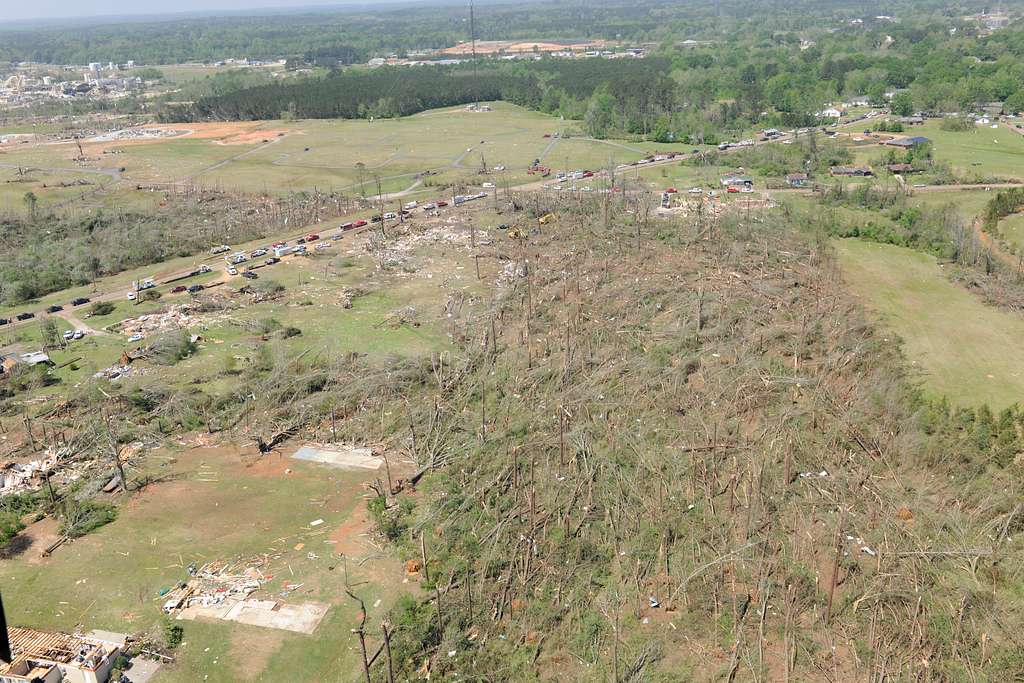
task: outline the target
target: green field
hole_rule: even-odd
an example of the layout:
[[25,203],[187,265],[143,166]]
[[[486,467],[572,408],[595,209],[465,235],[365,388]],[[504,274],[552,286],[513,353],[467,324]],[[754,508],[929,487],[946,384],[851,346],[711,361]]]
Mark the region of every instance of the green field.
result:
[[[584,138],[546,137],[578,127],[577,122],[568,122],[503,103],[494,103],[492,112],[471,112],[458,108],[431,111],[400,119],[364,120],[313,120],[226,124],[206,137],[180,137],[157,141],[86,145],[89,169],[124,169],[125,183],[190,181],[231,190],[279,192],[319,189],[374,193],[378,176],[385,191],[394,192],[451,183],[509,182],[514,185],[538,179],[525,171],[536,158],[552,168],[594,168],[637,160],[655,149],[683,149],[687,146],[588,140]],[[73,158],[78,152],[70,145],[38,144],[9,149],[0,159],[5,164],[62,169],[68,174],[79,173]],[[254,132],[243,144],[223,144],[234,133]],[[481,176],[479,171],[505,165],[505,175]],[[433,175],[419,179],[427,171]]]
[[1008,242],[1018,250],[1024,249],[1024,214],[1019,213],[1010,216],[1000,221],[998,227],[1000,236]]
[[835,241],[845,278],[850,287],[902,342],[909,361],[921,371],[925,387],[932,395],[945,395],[955,405],[974,406],[985,403],[997,409],[1019,402],[1024,395],[1024,360],[1012,351],[1024,336],[1024,321],[1012,314],[985,305],[976,297],[948,280],[934,258],[908,249],[853,240]]
[[[291,592],[286,602],[320,601],[332,606],[313,636],[226,622],[183,621],[185,643],[176,651],[177,662],[155,678],[160,683],[195,681],[290,680],[326,680],[331,672],[357,670],[355,643],[349,629],[357,623],[355,604],[344,595],[346,565],[352,582],[377,618],[397,596],[401,573],[394,560],[377,559],[366,564],[342,559],[328,537],[349,520],[365,514],[360,485],[367,475],[342,472],[271,455],[251,468],[242,463],[235,449],[197,449],[162,453],[148,459],[164,482],[134,496],[111,524],[58,550],[50,559],[39,560],[37,546],[27,551],[24,559],[0,561],[8,619],[28,627],[66,629],[70,623],[119,631],[146,631],[160,624],[160,591],[187,577],[185,569],[190,563],[268,555],[271,578],[262,595],[277,597],[287,582],[304,586]],[[53,531],[50,520],[28,532],[41,537]],[[315,519],[325,520],[320,532],[308,525]]]

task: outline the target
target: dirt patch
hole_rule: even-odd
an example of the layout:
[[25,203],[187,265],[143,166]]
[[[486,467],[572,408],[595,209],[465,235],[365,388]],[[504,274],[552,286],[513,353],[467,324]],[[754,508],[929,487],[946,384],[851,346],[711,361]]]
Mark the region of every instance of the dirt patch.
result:
[[243,133],[218,140],[217,144],[224,145],[239,145],[270,142],[271,141],[284,136],[290,132],[282,129],[268,129],[264,130],[259,130]]
[[12,559],[18,557],[22,558],[30,564],[43,564],[49,560],[42,557],[43,550],[57,541],[60,536],[58,532],[58,521],[48,516],[40,521],[33,523],[15,537],[0,555],[0,559]]
[[257,122],[214,122],[200,123],[176,124],[152,124],[147,127],[181,131],[186,133],[173,139],[223,139],[251,133],[261,124]]
[[234,662],[233,670],[237,680],[256,680],[260,678],[269,663],[271,658],[281,646],[284,634],[274,630],[263,629],[239,630],[233,632],[229,649],[229,661]]
[[357,505],[352,514],[336,529],[329,535],[329,540],[334,542],[334,552],[352,558],[359,558],[376,553],[380,550],[371,543],[373,524],[365,505]]

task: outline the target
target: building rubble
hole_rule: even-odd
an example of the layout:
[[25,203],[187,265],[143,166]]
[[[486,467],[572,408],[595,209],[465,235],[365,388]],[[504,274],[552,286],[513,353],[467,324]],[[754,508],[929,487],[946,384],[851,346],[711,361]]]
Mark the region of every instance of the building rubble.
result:
[[194,565],[189,567],[190,580],[181,583],[163,595],[163,611],[168,614],[191,607],[208,607],[221,604],[229,599],[243,600],[256,591],[272,577],[265,576],[263,570],[267,565],[267,558],[251,558],[232,562],[211,561],[196,569]]

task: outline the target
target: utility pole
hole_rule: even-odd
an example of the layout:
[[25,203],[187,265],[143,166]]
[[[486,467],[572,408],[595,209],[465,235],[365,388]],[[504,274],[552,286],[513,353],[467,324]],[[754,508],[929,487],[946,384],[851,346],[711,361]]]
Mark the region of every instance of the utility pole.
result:
[[473,67],[474,95],[474,109],[477,109],[479,105],[479,88],[477,57],[476,48],[475,25],[474,2],[471,0],[469,2],[470,18],[471,52]]

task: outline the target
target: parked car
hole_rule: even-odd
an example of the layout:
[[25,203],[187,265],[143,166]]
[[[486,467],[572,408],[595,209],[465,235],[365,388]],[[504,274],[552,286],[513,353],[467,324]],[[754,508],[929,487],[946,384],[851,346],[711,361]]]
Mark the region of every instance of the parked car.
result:
[[320,239],[319,235],[316,233],[311,233],[305,236],[305,240],[307,243],[310,242],[315,242]]
[[678,190],[674,187],[670,187],[665,190],[666,195],[667,194],[673,194],[678,193]]
[[367,221],[363,220],[358,220],[353,223],[355,228],[358,228],[363,227],[367,225]]
[[383,214],[383,219],[386,220],[393,220],[398,218],[398,214],[397,214],[393,212],[388,212]]
[[258,279],[258,274],[254,272],[250,271],[246,271],[242,273],[242,277],[246,278],[247,279]]
[[739,193],[739,188],[734,186],[729,186],[727,189],[727,193]]
[[135,292],[129,292],[127,295],[127,299],[130,301],[134,301],[138,298]]
[[67,341],[73,340],[72,339],[74,335],[74,331],[68,330],[63,333],[63,339]]
[[188,288],[184,285],[179,285],[174,287],[171,291],[171,293],[178,293],[185,292]]
[[72,339],[76,340],[80,340],[81,339],[85,336],[85,332],[81,330],[76,330],[73,334]]
[[501,230],[506,230],[510,228],[510,225],[506,223],[503,223],[498,225],[498,229]]
[[353,222],[345,222],[347,223],[343,223],[340,227],[341,230],[349,230],[355,227]]
[[306,243],[306,239],[302,237],[301,237],[296,240],[297,244],[304,244]]
[[210,252],[211,254],[215,255],[223,253],[230,251],[231,247],[227,245],[221,245],[211,249]]
[[16,315],[16,320],[22,321],[34,318],[36,314],[29,312],[24,312]]
[[187,288],[188,293],[196,293],[201,291],[206,288],[201,284],[193,284]]
[[281,259],[277,257],[271,257],[267,259],[266,258],[265,264],[269,266],[280,262]]
[[373,223],[381,223],[384,219],[385,218],[381,215],[375,215],[371,217],[370,222]]
[[90,302],[90,299],[85,297],[80,297],[75,299],[71,302],[73,306],[80,306]]
[[449,201],[441,200],[436,203],[436,204],[438,208],[440,208],[445,207],[449,205]]
[[287,244],[287,242],[277,242],[272,245],[272,248],[276,249],[285,247]]
[[130,343],[135,343],[141,341],[144,337],[140,334],[137,333],[129,337],[127,341]]
[[46,308],[46,313],[53,313],[58,312],[63,310],[63,306],[59,305],[52,305]]
[[433,210],[437,208],[437,204],[433,202],[429,202],[421,206],[421,208],[425,211],[429,211]]
[[0,326],[9,324],[9,319],[4,318],[0,318]]
[[267,254],[268,250],[261,248],[251,251],[251,258],[261,257]]

